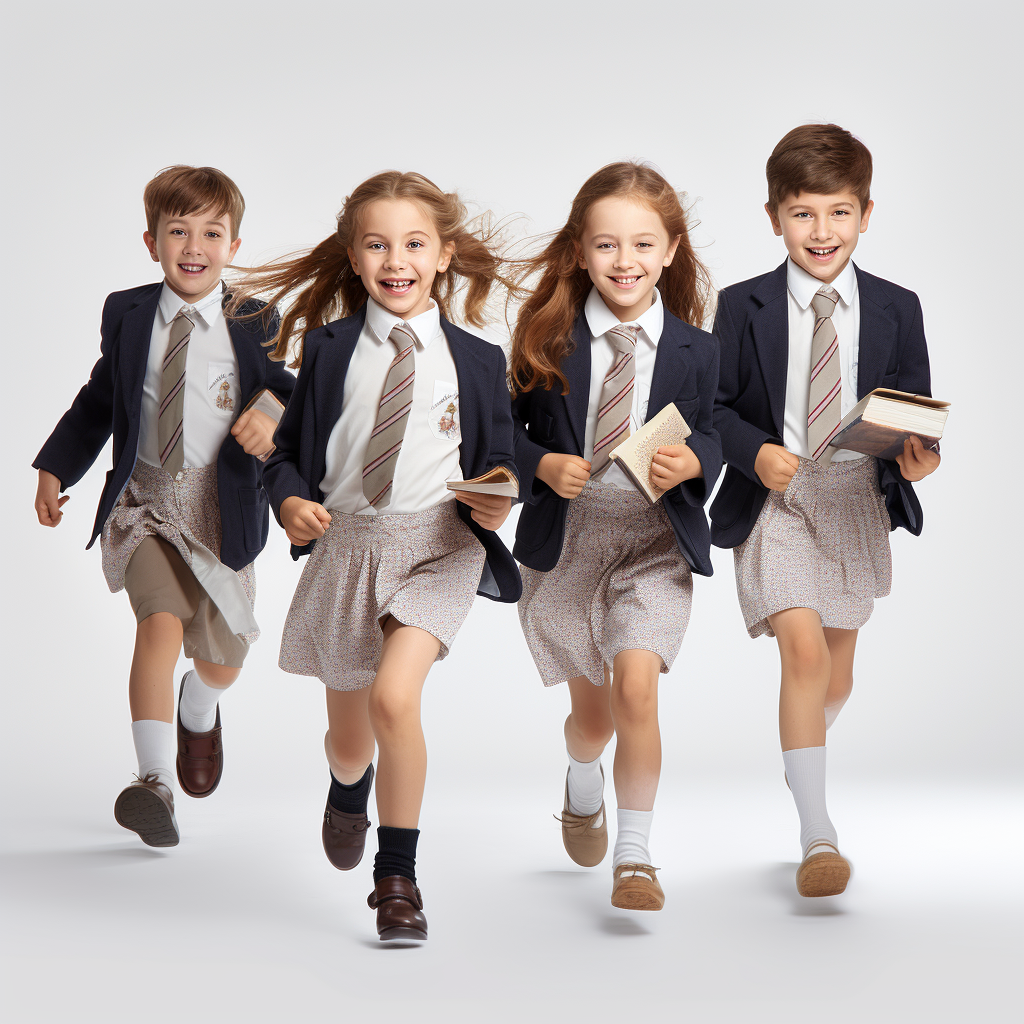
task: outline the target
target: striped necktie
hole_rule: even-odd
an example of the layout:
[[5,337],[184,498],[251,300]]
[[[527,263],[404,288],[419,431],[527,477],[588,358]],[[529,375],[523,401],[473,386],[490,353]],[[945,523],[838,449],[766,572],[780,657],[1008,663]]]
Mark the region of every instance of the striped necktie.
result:
[[380,511],[390,504],[394,472],[408,422],[412,403],[415,368],[415,336],[404,322],[396,325],[389,334],[389,341],[394,345],[397,354],[390,365],[385,380],[375,422],[366,451],[362,480],[363,492],[371,506]]
[[812,459],[826,464],[831,461],[829,442],[838,430],[841,417],[841,377],[838,338],[832,319],[832,315],[839,297],[837,292],[829,286],[823,286],[812,298],[811,305],[815,315],[815,321],[812,342],[808,413],[808,447]]
[[590,477],[597,478],[609,467],[609,452],[630,434],[630,419],[632,410],[635,373],[635,351],[639,326],[635,324],[620,324],[607,333],[616,353],[616,358],[605,378],[601,392]]
[[183,411],[185,376],[187,352],[194,321],[188,314],[195,314],[191,306],[182,306],[171,325],[168,349],[163,361],[160,400],[158,410],[158,441],[161,466],[173,477],[183,468]]

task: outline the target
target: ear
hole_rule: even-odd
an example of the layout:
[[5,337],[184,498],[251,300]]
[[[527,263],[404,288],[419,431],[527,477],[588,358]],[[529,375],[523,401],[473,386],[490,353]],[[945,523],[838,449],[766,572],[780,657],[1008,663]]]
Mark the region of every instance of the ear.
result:
[[455,243],[452,241],[446,244],[443,248],[437,264],[437,273],[444,273],[448,268],[456,249]]
[[233,263],[235,255],[237,252],[241,244],[241,238],[236,238],[230,245],[228,263]]
[[350,245],[346,250],[349,261],[354,273],[358,276],[360,276],[360,272],[357,258],[354,250]]
[[861,216],[860,229],[859,228],[861,234],[867,230],[869,219],[873,209],[874,204],[873,200],[869,200]]
[[672,262],[681,238],[681,234],[676,236],[671,242],[662,265],[668,267]]
[[147,230],[143,234],[143,240],[149,251],[154,262],[159,262],[159,257],[156,248],[156,240]]
[[781,224],[778,217],[777,211],[772,209],[769,203],[765,203],[764,208],[768,215],[775,235],[778,236],[782,236],[782,231]]

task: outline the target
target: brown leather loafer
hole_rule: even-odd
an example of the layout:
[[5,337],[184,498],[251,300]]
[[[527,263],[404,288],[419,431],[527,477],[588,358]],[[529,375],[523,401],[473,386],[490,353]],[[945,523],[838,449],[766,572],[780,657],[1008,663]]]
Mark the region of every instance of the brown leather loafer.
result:
[[168,847],[177,845],[180,837],[174,813],[173,793],[166,785],[157,781],[156,773],[149,773],[142,779],[138,779],[119,793],[114,806],[114,816],[119,825],[137,833],[145,844],[155,847]]
[[579,865],[589,867],[598,865],[606,854],[608,846],[608,835],[604,801],[598,811],[589,815],[577,815],[569,810],[568,773],[567,771],[562,815],[554,817],[561,822],[563,844],[571,859]]
[[[332,865],[341,870],[350,870],[359,864],[363,855],[367,831],[371,824],[365,812],[357,813],[342,812],[332,806],[329,797],[325,809],[322,830],[322,840],[325,853]],[[372,784],[373,768],[371,764],[370,769],[370,779]]]
[[368,906],[376,909],[376,926],[380,941],[409,940],[421,941],[427,939],[427,921],[422,911],[423,903],[419,888],[409,879],[403,876],[395,875],[386,877],[375,883],[375,889],[367,898]]
[[214,728],[207,732],[200,733],[187,730],[182,723],[180,715],[180,704],[185,678],[183,676],[179,689],[179,708],[177,718],[177,746],[176,769],[178,779],[183,791],[190,796],[198,798],[209,796],[218,786],[223,770],[221,721],[218,702]]

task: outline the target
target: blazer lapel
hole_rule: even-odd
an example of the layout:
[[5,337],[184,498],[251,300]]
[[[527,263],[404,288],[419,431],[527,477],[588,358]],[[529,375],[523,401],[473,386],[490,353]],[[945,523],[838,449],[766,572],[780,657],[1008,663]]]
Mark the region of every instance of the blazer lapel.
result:
[[[239,368],[239,391],[243,407],[256,393],[262,387],[265,377],[261,372],[263,361],[258,338],[253,329],[255,325],[254,321],[241,321],[230,319],[227,322],[229,335]],[[225,302],[229,297],[225,293]]]
[[326,358],[326,363],[320,366],[316,379],[318,386],[314,408],[317,423],[329,425],[324,435],[324,447],[330,431],[341,415],[344,398],[344,387],[348,368],[365,320],[366,309],[365,304],[359,311],[342,321],[329,325],[325,328],[333,340],[333,344],[322,347],[319,359],[323,362]]
[[140,410],[154,322],[163,285],[162,282],[153,286],[151,291],[142,295],[136,305],[127,311],[122,320],[120,338],[120,375],[123,401],[132,418],[137,419]]
[[858,400],[880,386],[888,364],[890,356],[898,335],[898,325],[888,312],[888,308],[891,304],[889,298],[870,276],[864,274],[855,265],[860,303],[857,381]]
[[649,419],[673,400],[678,391],[686,371],[684,350],[689,346],[690,340],[682,322],[666,310],[662,335],[658,343],[653,371],[646,418]]
[[783,436],[786,389],[788,373],[788,313],[786,271],[785,262],[764,280],[752,294],[753,299],[761,303],[761,308],[751,317],[751,326],[754,342],[766,387],[772,418],[779,436]]
[[564,360],[562,368],[569,385],[569,393],[563,396],[567,409],[569,422],[578,447],[578,456],[583,457],[585,446],[586,423],[589,403],[591,367],[591,338],[585,315],[581,313],[574,326],[572,334],[573,349]]

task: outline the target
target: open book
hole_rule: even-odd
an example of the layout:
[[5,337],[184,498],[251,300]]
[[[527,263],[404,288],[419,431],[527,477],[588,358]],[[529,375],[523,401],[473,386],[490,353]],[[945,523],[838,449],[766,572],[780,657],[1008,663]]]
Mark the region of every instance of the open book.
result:
[[902,453],[906,439],[912,435],[917,436],[927,448],[935,449],[942,435],[950,403],[918,395],[880,388],[871,392],[844,417],[831,444],[832,448],[849,450],[890,460]]
[[517,478],[505,467],[499,466],[478,477],[466,480],[448,481],[447,488],[452,491],[458,491],[491,494],[510,497],[514,500],[518,497],[519,487]]
[[665,492],[653,485],[650,479],[650,468],[659,447],[683,444],[692,432],[673,402],[669,404],[609,453],[609,457],[625,474],[637,489],[654,505]]

